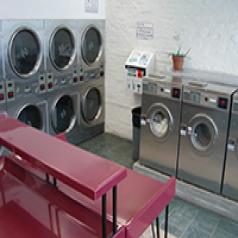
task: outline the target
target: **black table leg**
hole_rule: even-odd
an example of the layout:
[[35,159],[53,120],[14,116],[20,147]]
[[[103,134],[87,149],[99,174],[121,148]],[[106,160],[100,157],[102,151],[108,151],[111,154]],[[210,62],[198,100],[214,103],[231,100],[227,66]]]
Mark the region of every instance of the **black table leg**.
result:
[[107,237],[107,233],[106,228],[107,218],[106,220],[107,214],[106,204],[107,202],[106,195],[105,193],[102,197],[102,208],[101,206],[102,212],[101,210],[102,216],[102,238],[106,238]]
[[113,207],[113,235],[115,235],[117,231],[117,187],[115,187],[117,186],[113,187],[113,192],[112,190],[113,195],[113,199],[112,203]]
[[157,238],[160,238],[160,226],[159,217],[157,217],[156,220],[156,232]]
[[168,205],[165,210],[165,228],[164,233],[165,231],[164,235],[164,238],[168,238],[168,226],[169,212],[169,205]]

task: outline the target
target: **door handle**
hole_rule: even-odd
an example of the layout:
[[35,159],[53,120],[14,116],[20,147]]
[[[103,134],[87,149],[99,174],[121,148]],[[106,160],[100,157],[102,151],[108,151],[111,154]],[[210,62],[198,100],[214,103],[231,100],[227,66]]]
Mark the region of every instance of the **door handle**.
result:
[[228,141],[227,148],[228,150],[234,152],[235,150],[235,146],[236,148],[235,143],[236,145],[235,141],[236,140],[229,139]]
[[187,127],[187,129],[188,135],[192,135],[193,129],[192,127]]
[[187,127],[186,126],[182,126],[180,130],[180,135],[182,136],[186,136],[187,134]]

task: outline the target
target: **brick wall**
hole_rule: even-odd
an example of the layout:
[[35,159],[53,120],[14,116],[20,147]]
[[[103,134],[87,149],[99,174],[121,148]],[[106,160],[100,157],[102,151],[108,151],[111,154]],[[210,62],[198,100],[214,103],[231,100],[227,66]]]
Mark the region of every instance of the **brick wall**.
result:
[[[186,62],[185,67],[192,68],[219,71],[238,75],[238,1],[236,0],[133,0],[106,0],[106,7],[106,67],[106,130],[110,132],[126,138],[131,138],[131,108],[140,103],[140,98],[129,92],[126,87],[124,64],[129,54],[133,48],[140,48],[150,50],[156,53],[156,68],[164,70],[171,67],[170,60],[166,52],[174,51],[181,43],[184,50],[191,48],[190,57]],[[151,22],[154,26],[154,40],[145,41],[136,39],[136,25],[138,21]],[[176,34],[180,34],[180,42],[173,39]]]

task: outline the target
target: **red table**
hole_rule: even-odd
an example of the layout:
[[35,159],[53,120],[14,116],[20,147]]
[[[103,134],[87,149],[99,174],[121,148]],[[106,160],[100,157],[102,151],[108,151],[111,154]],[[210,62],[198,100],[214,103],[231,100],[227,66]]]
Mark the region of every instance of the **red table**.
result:
[[[12,204],[19,207],[18,215],[26,216],[42,233],[49,234],[49,238],[56,236],[68,238],[79,237],[106,237],[112,233],[114,238],[120,238],[124,237],[131,238],[139,237],[148,226],[155,220],[162,210],[166,207],[166,221],[168,221],[168,204],[175,195],[175,178],[170,179],[167,183],[162,183],[122,167],[62,141],[5,116],[0,116],[0,143],[15,153],[10,157],[6,157],[3,169],[0,173],[0,208],[2,199],[2,215],[9,209],[10,215]],[[40,179],[32,174],[32,166],[47,174],[46,178]],[[168,222],[165,226],[165,237],[167,237]],[[50,183],[50,176],[54,177],[54,183]],[[33,200],[38,206],[31,205]],[[28,211],[19,212],[23,209]],[[17,236],[12,238],[25,237]],[[101,197],[101,202],[97,199]]]

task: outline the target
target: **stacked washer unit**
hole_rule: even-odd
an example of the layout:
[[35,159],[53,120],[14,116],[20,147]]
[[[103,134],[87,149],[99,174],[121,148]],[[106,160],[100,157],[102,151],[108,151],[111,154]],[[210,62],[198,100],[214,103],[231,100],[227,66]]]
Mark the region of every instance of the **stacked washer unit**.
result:
[[79,136],[79,125],[80,121],[79,114],[79,91],[80,77],[78,77],[80,73],[77,62],[77,20],[45,20],[45,54],[46,70],[47,74],[46,78],[48,91],[47,95],[47,99],[49,106],[49,132],[53,135],[61,133],[65,133],[69,141],[74,144],[78,143],[77,139]]
[[105,90],[104,79],[105,62],[104,57],[104,44],[105,20],[80,20],[80,24],[79,51],[79,62],[81,62],[81,66],[83,69],[83,83],[80,87],[80,133],[79,142],[85,141],[91,138],[104,132],[105,116],[105,103],[104,88]]
[[43,52],[43,37],[44,25],[42,20],[3,20],[3,33],[4,31],[3,39],[4,75],[6,82],[7,108],[7,112],[11,117],[16,118],[27,124],[44,131],[48,132],[47,103],[44,99],[45,88],[45,84]]
[[227,134],[229,123],[231,100],[231,96],[236,90],[234,87],[230,86],[208,83],[191,82],[184,84],[183,93],[183,101],[181,127],[180,152],[178,171],[178,178],[217,193],[220,193],[226,150]]
[[140,162],[145,165],[166,174],[175,175],[176,173],[179,144],[180,115],[182,102],[182,84],[180,78],[174,78],[170,76],[163,77],[159,76],[150,76],[143,80],[142,112],[141,129],[141,135],[140,142],[141,146],[140,151]]

